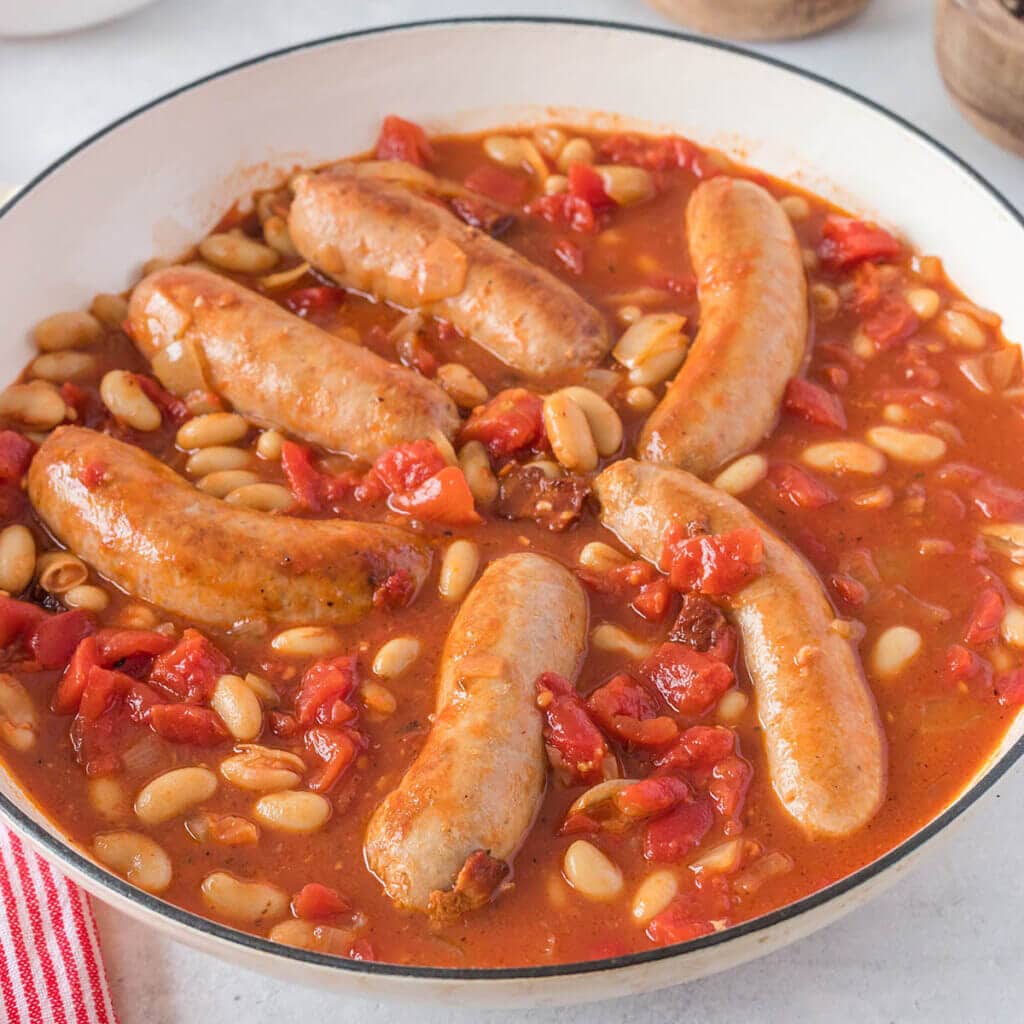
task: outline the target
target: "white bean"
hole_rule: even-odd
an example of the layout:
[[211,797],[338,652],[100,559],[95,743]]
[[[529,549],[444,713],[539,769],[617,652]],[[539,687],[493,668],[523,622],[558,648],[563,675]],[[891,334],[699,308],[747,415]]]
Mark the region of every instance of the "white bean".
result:
[[292,507],[294,499],[290,491],[280,484],[262,483],[250,483],[237,488],[226,495],[224,499],[227,503],[267,512],[284,511]]
[[271,648],[281,656],[307,659],[324,657],[337,652],[342,645],[342,640],[338,633],[329,627],[313,626],[287,628],[278,634],[271,640]]
[[421,649],[421,643],[417,638],[409,636],[394,637],[379,648],[372,664],[372,671],[381,678],[392,679],[396,678],[409,669],[419,657]]
[[591,644],[599,650],[625,655],[632,660],[637,661],[644,659],[655,649],[652,644],[640,640],[617,625],[602,622],[591,631]]
[[738,495],[750,490],[766,476],[768,465],[765,457],[755,452],[738,459],[720,472],[713,482],[713,486],[731,495]]
[[97,834],[93,841],[93,853],[100,862],[140,888],[152,893],[160,893],[167,889],[172,879],[172,864],[167,854],[155,841],[137,832],[123,830]]
[[99,340],[102,335],[102,326],[95,316],[82,311],[73,311],[54,314],[37,324],[33,332],[36,345],[41,351],[46,352],[85,347],[93,344]]
[[309,833],[319,830],[326,822],[331,813],[331,804],[325,797],[311,792],[293,790],[268,794],[259,798],[254,806],[254,817],[269,829],[298,834]]
[[143,432],[150,432],[160,428],[162,421],[161,412],[154,402],[144,392],[133,374],[122,370],[112,370],[105,374],[100,385],[100,393],[102,400],[115,419],[133,429]]
[[176,443],[181,448],[187,450],[229,445],[239,441],[248,433],[249,425],[243,417],[234,413],[216,412],[197,416],[183,424],[177,432]]
[[89,779],[87,788],[90,804],[99,815],[112,824],[124,824],[132,818],[132,803],[129,794],[120,780],[110,776],[101,776]]
[[271,429],[262,432],[257,440],[256,447],[259,456],[269,461],[278,461],[281,456],[282,446],[285,439],[283,434],[276,430]]
[[918,655],[922,646],[922,637],[918,631],[910,627],[899,625],[888,628],[883,632],[876,642],[872,655],[872,662],[875,674],[884,679],[891,679],[901,674]]
[[593,164],[595,157],[593,146],[588,140],[576,136],[565,143],[557,159],[557,166],[560,171],[567,171],[571,163]]
[[186,461],[186,472],[193,476],[204,477],[212,473],[246,469],[252,465],[253,460],[251,454],[246,450],[232,446],[217,445],[196,450]]
[[480,441],[470,441],[463,445],[458,454],[458,461],[476,503],[485,508],[489,507],[497,498],[499,487],[497,479],[491,468],[489,457],[486,449]]
[[935,322],[938,330],[954,347],[970,350],[981,350],[987,345],[987,336],[982,326],[972,317],[968,314],[957,310],[948,309],[939,315]]
[[729,723],[733,723],[739,720],[748,707],[749,699],[745,693],[737,689],[729,689],[719,701],[716,710],[719,720]]
[[598,452],[602,456],[607,457],[615,454],[622,444],[623,428],[619,415],[609,403],[592,389],[581,386],[571,386],[561,390],[565,394],[577,404],[583,412]]
[[439,367],[435,376],[436,381],[460,408],[469,410],[487,401],[488,391],[485,385],[471,370],[459,363],[446,363]]
[[586,840],[575,840],[566,851],[563,863],[563,869],[566,879],[574,889],[590,899],[603,901],[613,899],[623,889],[623,878],[620,869],[598,848]]
[[931,319],[938,313],[940,306],[940,296],[935,290],[928,288],[917,288],[906,291],[905,297],[916,316],[923,320]]
[[0,394],[0,416],[13,420],[27,428],[46,431],[55,427],[65,419],[68,411],[63,398],[53,384],[43,380],[37,380],[24,384],[13,384]]
[[18,594],[27,587],[34,576],[36,563],[36,547],[32,533],[26,526],[19,524],[12,524],[0,531],[0,588],[12,594]]
[[880,452],[858,441],[847,440],[826,442],[812,445],[804,450],[801,457],[804,462],[813,468],[834,474],[852,473],[870,475],[878,475],[885,471],[886,459]]
[[440,571],[438,587],[440,595],[449,602],[458,602],[465,596],[476,576],[479,566],[479,551],[476,544],[468,540],[460,539],[451,543],[444,554]]
[[28,691],[14,676],[6,673],[0,673],[0,740],[16,751],[25,752],[35,744],[38,734],[38,717]]
[[687,319],[679,314],[663,313],[653,313],[642,317],[630,325],[612,350],[612,356],[629,370],[629,381],[635,385],[648,386],[659,383],[673,376],[685,358],[689,339],[682,333]]
[[233,738],[243,742],[255,739],[262,729],[263,723],[262,706],[258,697],[251,687],[238,675],[226,674],[219,677],[210,699],[210,705],[222,721]]
[[196,484],[199,490],[218,498],[225,498],[230,494],[244,488],[260,484],[260,477],[254,472],[243,469],[229,469],[209,473],[202,477]]
[[109,603],[109,594],[98,586],[83,584],[69,589],[62,596],[63,603],[69,608],[78,609],[98,613],[106,609]]
[[580,565],[599,573],[607,573],[628,563],[629,559],[626,555],[607,544],[597,541],[593,541],[586,544],[579,554],[578,561]]
[[209,799],[217,789],[217,778],[213,772],[203,766],[193,766],[173,769],[162,774],[151,781],[137,794],[134,805],[136,815],[142,823],[151,826],[159,824],[181,815],[193,807]]
[[610,165],[597,165],[594,169],[601,178],[604,190],[615,203],[625,206],[641,202],[652,197],[655,193],[654,179],[648,170],[638,167],[612,164]]
[[890,426],[877,426],[868,430],[866,436],[869,443],[895,460],[912,464],[923,465],[936,462],[943,458],[947,450],[946,442],[942,438],[923,432],[917,432]]
[[236,753],[221,762],[220,772],[227,781],[239,788],[254,792],[269,793],[293,788],[299,785],[306,767],[302,758],[292,752],[253,744],[243,744],[236,748]]
[[791,221],[796,221],[806,220],[810,213],[810,207],[808,202],[804,197],[796,195],[782,197],[779,201],[779,204],[787,215]]
[[829,286],[819,283],[810,285],[809,293],[815,312],[819,320],[826,321],[831,319],[838,313],[840,306],[840,299],[836,290]]
[[626,404],[632,409],[637,412],[650,412],[657,404],[657,397],[654,392],[644,386],[636,386],[631,388],[626,392],[625,397]]
[[1024,608],[1012,603],[1006,608],[1001,624],[1001,634],[1004,641],[1008,644],[1018,649],[1024,649]]
[[201,885],[201,892],[206,903],[216,914],[234,923],[256,926],[282,917],[287,913],[289,902],[287,894],[279,888],[268,883],[242,880],[222,871],[217,871],[206,876]]
[[204,239],[198,246],[200,254],[205,261],[218,268],[241,273],[254,274],[263,273],[271,269],[279,262],[280,254],[274,249],[260,243],[241,234],[215,233]]
[[297,919],[291,919],[280,922],[269,931],[268,937],[271,941],[311,951],[339,956],[347,956],[355,937],[353,930]]
[[660,869],[652,872],[642,881],[635,894],[632,904],[631,912],[634,919],[642,924],[646,924],[654,917],[666,909],[678,893],[679,885],[675,874],[667,869]]
[[30,374],[36,378],[56,383],[79,379],[89,375],[96,369],[96,359],[92,354],[70,350],[41,354],[30,365]]
[[597,447],[585,414],[579,405],[565,393],[557,392],[546,397],[543,404],[543,422],[553,452],[561,465],[574,472],[590,472],[596,468],[598,460]]
[[127,318],[129,309],[127,300],[119,295],[108,293],[100,293],[94,296],[89,312],[101,323],[107,327],[119,329]]

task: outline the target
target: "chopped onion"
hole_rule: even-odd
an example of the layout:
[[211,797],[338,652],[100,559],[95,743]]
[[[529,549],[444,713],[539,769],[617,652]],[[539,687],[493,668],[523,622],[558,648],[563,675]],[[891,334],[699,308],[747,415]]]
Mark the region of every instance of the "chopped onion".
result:
[[782,852],[774,851],[756,861],[734,878],[733,889],[741,895],[750,895],[754,893],[771,879],[791,871],[795,865],[792,858]]

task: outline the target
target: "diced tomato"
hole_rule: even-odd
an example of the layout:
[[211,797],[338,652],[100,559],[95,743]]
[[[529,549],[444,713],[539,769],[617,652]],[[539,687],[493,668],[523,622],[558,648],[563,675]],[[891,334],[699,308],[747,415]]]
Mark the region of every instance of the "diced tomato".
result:
[[854,292],[853,297],[853,307],[859,314],[863,315],[873,309],[880,300],[882,295],[881,278],[877,267],[874,263],[864,262],[855,267],[853,273]]
[[741,812],[753,773],[748,763],[740,757],[734,754],[722,759],[714,766],[708,788],[709,795],[720,815],[730,819],[737,819]]
[[981,476],[971,486],[970,497],[978,510],[988,519],[1015,521],[1024,520],[1024,491],[989,476]]
[[321,511],[321,473],[312,465],[312,456],[309,448],[291,441],[284,441],[281,447],[281,463],[283,471],[296,502],[306,509],[316,512]]
[[412,491],[446,467],[446,463],[442,454],[433,441],[424,439],[396,446],[377,458],[373,465],[373,469],[390,492],[404,493]]
[[529,203],[525,208],[526,213],[539,216],[550,223],[557,225],[564,225],[581,233],[593,233],[598,228],[598,221],[593,208],[583,198],[566,193],[541,196]]
[[189,410],[185,402],[165,389],[158,381],[148,375],[135,373],[132,376],[146,395],[175,424],[179,425],[189,418]]
[[706,726],[696,725],[687,729],[675,745],[655,760],[656,766],[662,770],[679,771],[689,771],[695,769],[710,770],[714,765],[735,753],[736,743],[736,734],[731,730],[721,726]]
[[731,908],[731,892],[728,880],[717,874],[703,880],[698,878],[694,889],[685,891],[675,898],[666,909],[652,919],[646,931],[648,938],[659,945],[667,945],[691,940],[712,933],[715,929],[714,921],[727,922]]
[[525,197],[529,182],[523,174],[504,169],[491,163],[485,163],[474,169],[464,180],[465,187],[508,206],[519,206]]
[[627,817],[633,819],[649,818],[662,814],[680,804],[692,802],[693,795],[688,784],[681,779],[668,775],[662,775],[647,778],[625,787],[617,792],[613,799],[618,810]]
[[94,722],[113,708],[134,681],[121,673],[93,665],[89,669],[85,687],[82,692],[78,713],[85,723]]
[[40,619],[28,637],[28,645],[36,659],[43,668],[52,669],[66,667],[82,639],[95,632],[95,625],[90,615],[79,609],[77,609]]
[[902,251],[902,245],[893,235],[873,224],[837,215],[827,215],[822,228],[823,239],[817,251],[822,262],[828,269],[839,270],[846,269],[866,260],[882,261],[899,256]]
[[843,602],[852,607],[863,607],[869,595],[868,589],[863,583],[844,573],[834,573],[828,579],[833,589]]
[[392,494],[389,504],[394,510],[406,513],[426,521],[461,526],[478,524],[484,520],[475,510],[474,499],[462,469],[456,466],[447,466],[411,492]]
[[582,249],[571,240],[563,238],[556,242],[553,250],[555,255],[570,273],[579,277],[584,271],[584,254]]
[[623,596],[657,579],[659,575],[657,570],[647,562],[637,560],[617,565],[609,570],[599,571],[583,568],[578,571],[579,576],[592,588],[602,594]]
[[359,961],[371,962],[377,960],[374,948],[370,940],[363,938],[356,938],[351,945],[347,957],[349,959]]
[[601,142],[599,151],[602,158],[614,163],[623,163],[653,171],[660,171],[676,168],[685,169],[699,152],[695,144],[681,137],[650,138],[631,134],[623,134],[610,137]]
[[78,477],[82,484],[90,491],[96,490],[103,482],[106,476],[106,465],[101,461],[93,460],[86,463],[79,472]]
[[341,305],[345,299],[345,290],[335,286],[325,286],[321,285],[295,289],[288,293],[284,299],[284,305],[292,312],[299,316],[306,317],[309,313],[325,311]]
[[727,664],[681,643],[668,642],[659,646],[639,667],[642,678],[655,686],[669,705],[679,713],[689,716],[699,716],[706,712],[734,682],[733,671]]
[[1005,707],[1014,707],[1024,704],[1024,669],[1018,668],[1010,672],[997,677],[994,683],[994,690],[999,704]]
[[584,812],[580,811],[569,814],[558,831],[558,835],[589,834],[595,834],[601,831],[602,823]]
[[707,800],[700,799],[689,803],[679,804],[667,814],[647,824],[644,840],[644,857],[649,860],[676,862],[680,860],[693,849],[699,845],[712,826],[714,817],[711,805]]
[[946,656],[947,672],[952,683],[970,683],[972,690],[980,694],[988,690],[992,674],[992,663],[960,644],[954,644],[947,649]]
[[170,649],[174,644],[173,639],[161,633],[145,630],[107,628],[99,631],[96,636],[99,658],[103,665],[110,667],[125,659],[137,656],[154,657]]
[[632,606],[637,613],[649,621],[659,622],[664,619],[670,607],[671,593],[669,582],[666,578],[662,577],[641,585],[638,593],[632,602]]
[[767,476],[768,481],[782,499],[786,500],[796,508],[811,510],[821,508],[838,500],[837,495],[825,484],[799,467],[787,462],[775,462],[770,466]]
[[410,603],[416,592],[416,586],[414,578],[408,570],[400,569],[390,575],[373,590],[372,603],[374,608],[388,610],[404,607]]
[[226,673],[230,665],[228,658],[213,645],[205,636],[194,629],[187,628],[178,642],[173,648],[158,655],[154,660],[148,681],[173,699],[193,704],[204,703],[210,696],[220,676]]
[[167,703],[153,706],[149,709],[148,719],[151,729],[158,735],[170,742],[206,747],[214,746],[229,738],[229,734],[218,716],[210,709],[189,704]]
[[674,905],[670,905],[667,909],[652,918],[646,929],[646,936],[658,946],[667,946],[687,942],[714,933],[715,927],[708,921],[689,917],[687,911],[674,909]]
[[0,648],[4,648],[28,635],[47,615],[46,611],[36,605],[0,595]]
[[308,752],[321,762],[321,766],[307,777],[307,787],[314,792],[328,792],[350,767],[365,742],[360,734],[350,729],[341,729],[318,726],[307,731],[304,738],[305,746]]
[[662,567],[669,567],[669,578],[672,588],[681,591],[695,590],[707,595],[721,595],[734,593],[760,574],[763,555],[763,540],[759,529],[743,528],[717,535],[688,536],[685,529],[678,525],[670,528],[665,538],[662,556]]
[[845,430],[847,426],[847,421],[841,400],[834,394],[806,379],[793,377],[789,380],[784,397],[783,406],[784,410],[813,424]]
[[589,716],[575,688],[565,679],[555,673],[544,673],[535,682],[538,701],[545,718],[544,737],[549,756],[555,768],[573,782],[593,784],[603,780],[602,766],[609,753],[603,737]]
[[963,636],[965,643],[976,646],[981,646],[993,640],[998,636],[1005,609],[1005,601],[999,590],[992,586],[987,586],[979,593]]
[[902,295],[889,293],[883,296],[878,305],[863,321],[864,332],[877,343],[878,347],[883,350],[890,348],[909,338],[918,328],[919,321],[911,306]]
[[375,147],[375,155],[378,160],[399,160],[408,162],[420,167],[425,167],[435,159],[434,152],[426,134],[419,125],[394,115],[389,115],[384,118]]
[[83,689],[79,695],[79,710],[71,726],[69,733],[76,758],[89,775],[100,774],[116,770],[120,762],[119,749],[126,720],[120,713],[124,696],[134,681],[122,674],[93,665],[88,671]]
[[313,882],[305,885],[293,898],[291,905],[294,915],[301,919],[312,921],[323,920],[351,910],[350,902],[338,894],[336,890],[322,884]]
[[605,189],[603,180],[598,172],[590,165],[579,162],[571,162],[568,167],[568,190],[569,194],[585,201],[595,212],[610,208],[616,205]]
[[586,702],[587,710],[602,729],[622,742],[641,747],[660,747],[673,740],[678,734],[678,727],[672,719],[659,714],[659,706],[653,695],[642,685],[625,673],[619,673],[589,695]]
[[485,445],[493,458],[503,458],[527,449],[538,447],[545,437],[543,422],[543,399],[539,396],[520,387],[501,391],[485,404],[474,409],[460,432],[460,445],[472,440],[478,440]]
[[130,719],[137,724],[149,724],[151,710],[154,706],[164,703],[163,699],[155,690],[144,683],[135,681],[128,687],[124,697],[124,704]]
[[352,720],[357,712],[348,703],[358,684],[358,665],[355,655],[344,655],[333,658],[317,661],[306,670],[294,700],[296,715],[302,726],[322,725],[340,726]]
[[37,447],[32,441],[16,431],[4,430],[0,432],[0,481],[7,483],[19,483],[27,470]]

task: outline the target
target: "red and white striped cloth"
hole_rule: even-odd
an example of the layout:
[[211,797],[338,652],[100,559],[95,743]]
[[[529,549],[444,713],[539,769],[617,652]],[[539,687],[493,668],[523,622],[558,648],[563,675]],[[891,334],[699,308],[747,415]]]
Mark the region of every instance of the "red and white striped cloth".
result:
[[88,896],[81,889],[56,872],[4,826],[0,824],[0,1008],[4,1024],[119,1024],[112,1004],[101,953],[99,937]]

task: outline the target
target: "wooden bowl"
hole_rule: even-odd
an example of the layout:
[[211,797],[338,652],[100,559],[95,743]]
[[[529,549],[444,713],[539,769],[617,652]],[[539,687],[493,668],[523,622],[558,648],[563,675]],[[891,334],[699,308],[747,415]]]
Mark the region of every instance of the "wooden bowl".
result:
[[689,27],[708,34],[746,40],[766,40],[801,37],[820,32],[854,16],[866,7],[869,0],[649,0],[650,4],[669,17]]
[[1014,152],[1024,155],[1024,20],[1011,14],[1000,0],[938,0],[935,30],[935,45],[938,64],[947,89],[954,102],[974,125],[989,138]]

